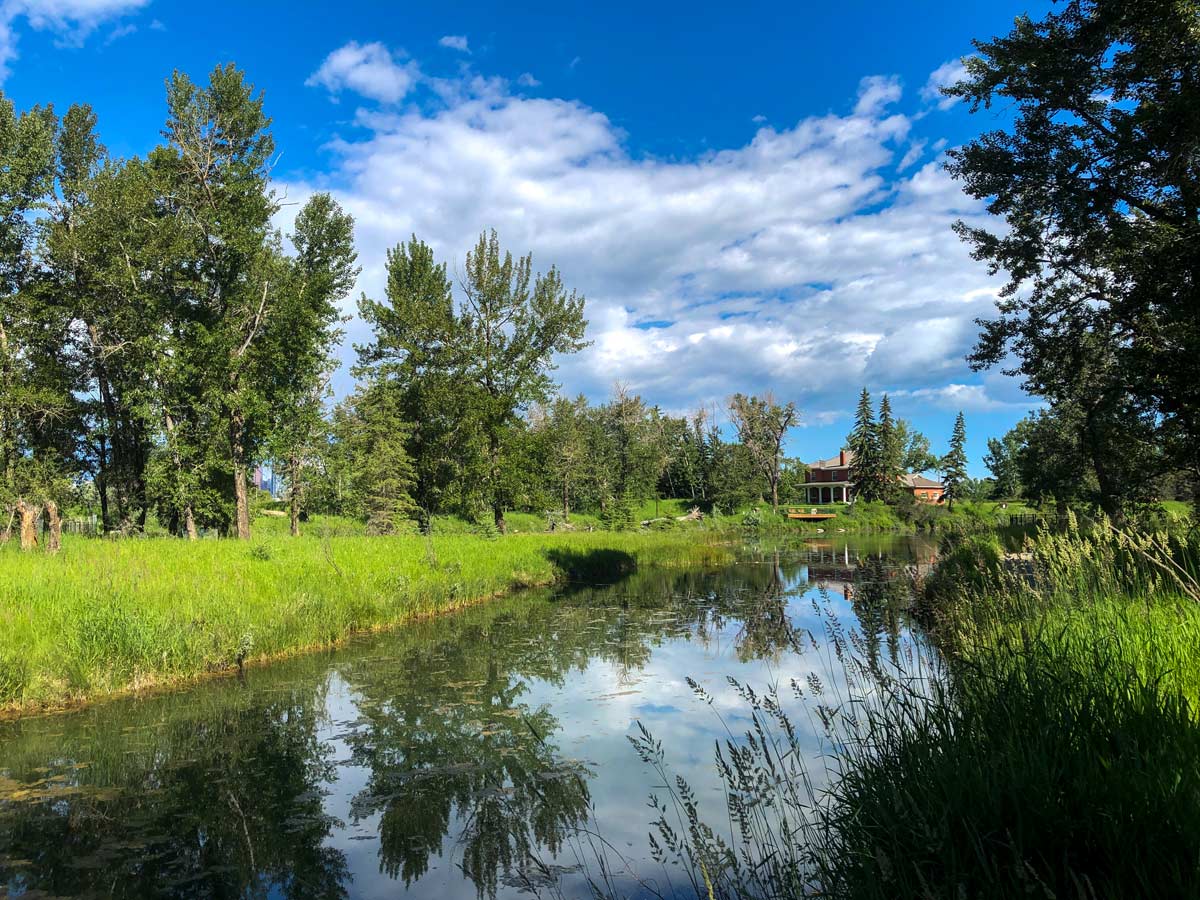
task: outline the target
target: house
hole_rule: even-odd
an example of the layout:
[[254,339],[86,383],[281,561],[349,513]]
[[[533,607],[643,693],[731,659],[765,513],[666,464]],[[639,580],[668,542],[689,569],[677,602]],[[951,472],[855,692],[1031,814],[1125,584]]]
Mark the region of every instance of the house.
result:
[[[809,463],[809,479],[801,486],[805,493],[805,502],[811,504],[849,503],[854,495],[851,471],[854,455],[853,451],[842,449],[837,456]],[[943,501],[945,489],[943,484],[916,474],[905,474],[898,477],[901,485],[917,499],[924,502],[939,503]]]
[[826,504],[850,501],[852,486],[850,479],[850,467],[854,456],[853,452],[843,449],[838,456],[814,462],[809,464],[809,479],[803,486],[806,503]]
[[945,486],[940,482],[934,481],[917,474],[906,474],[900,477],[903,486],[919,500],[932,503],[940,503],[944,500]]

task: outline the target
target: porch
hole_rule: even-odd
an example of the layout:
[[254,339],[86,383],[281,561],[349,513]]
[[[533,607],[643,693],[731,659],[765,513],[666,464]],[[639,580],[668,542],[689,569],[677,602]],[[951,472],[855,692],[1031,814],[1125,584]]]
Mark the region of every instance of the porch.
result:
[[851,483],[846,481],[838,482],[809,483],[803,486],[805,493],[806,502],[812,504],[823,504],[848,503]]

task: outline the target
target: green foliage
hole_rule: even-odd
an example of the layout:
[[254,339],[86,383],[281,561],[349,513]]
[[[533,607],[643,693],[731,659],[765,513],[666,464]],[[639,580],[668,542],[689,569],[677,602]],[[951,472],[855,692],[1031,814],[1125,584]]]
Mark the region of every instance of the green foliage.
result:
[[377,382],[361,388],[339,406],[335,419],[335,432],[345,457],[343,470],[347,475],[343,508],[365,520],[368,533],[384,535],[410,530],[418,512],[410,493],[414,480],[413,468],[406,449],[408,427],[401,415],[399,399],[389,383]]
[[903,450],[901,458],[901,471],[911,473],[920,473],[932,471],[937,468],[938,460],[931,452],[929,438],[917,430],[906,420],[900,419],[895,424],[896,436],[895,440]]
[[778,404],[770,393],[762,398],[737,393],[730,399],[729,408],[739,441],[746,449],[755,466],[768,485],[773,512],[778,511],[780,482],[782,477],[783,445],[789,430],[798,424],[799,417],[794,403]]
[[856,411],[854,428],[847,439],[847,446],[852,455],[850,477],[856,497],[867,502],[886,499],[890,487],[884,474],[879,435],[869,392],[863,387]]
[[966,470],[967,459],[965,449],[966,434],[963,414],[961,410],[956,417],[951,439],[949,451],[939,464],[943,474],[944,494],[948,508],[952,509],[956,500],[963,499],[966,493],[968,477]]
[[628,531],[636,527],[638,523],[635,519],[633,500],[628,496],[622,496],[609,501],[601,512],[601,522],[608,531]]
[[418,476],[418,494],[426,509],[440,508],[449,477],[481,485],[482,495],[459,497],[462,512],[481,501],[491,510],[497,529],[505,530],[504,514],[521,494],[524,443],[514,433],[521,428],[520,411],[550,399],[555,355],[574,352],[585,346],[584,299],[567,290],[556,268],[535,276],[530,255],[516,260],[501,250],[496,233],[483,234],[466,259],[462,308],[455,308],[445,265],[436,264],[431,250],[415,238],[389,253],[387,302],[362,299],[359,311],[375,328],[375,342],[359,349],[361,369],[398,382],[410,420],[419,424],[411,448]]
[[966,78],[946,91],[979,111],[995,106],[1014,110],[1010,125],[987,132],[950,153],[949,170],[1007,226],[999,230],[959,223],[957,229],[978,258],[1009,275],[993,320],[987,322],[971,360],[977,367],[1007,365],[1023,377],[1026,388],[1079,425],[1076,435],[1105,512],[1117,518],[1125,514],[1128,489],[1145,483],[1147,467],[1200,472],[1200,328],[1194,260],[1200,253],[1196,222],[1200,172],[1175,161],[1189,158],[1200,137],[1200,122],[1190,113],[1200,101],[1200,83],[1192,76],[1200,50],[1195,0],[1069,0],[1038,21],[1021,16],[1007,35],[976,43],[976,52],[965,59]]
[[921,472],[934,468],[935,462],[929,451],[929,440],[904,420],[897,420],[892,413],[890,398],[885,394],[880,402],[878,422],[875,416],[869,393],[864,386],[856,411],[854,430],[847,438],[846,447],[852,453],[850,477],[855,498],[871,501],[903,502],[904,492],[897,480],[906,472]]
[[995,496],[999,498],[1012,499],[1021,495],[1022,487],[1018,458],[1021,448],[1018,435],[1015,429],[1005,434],[1002,439],[988,438],[988,452],[984,457],[984,463],[995,478]]

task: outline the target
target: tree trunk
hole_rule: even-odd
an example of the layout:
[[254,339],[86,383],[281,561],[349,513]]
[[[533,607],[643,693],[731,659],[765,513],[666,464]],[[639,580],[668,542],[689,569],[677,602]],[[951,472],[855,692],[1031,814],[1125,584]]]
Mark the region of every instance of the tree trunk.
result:
[[45,506],[49,527],[46,549],[48,553],[56,553],[61,549],[62,529],[62,521],[57,503],[52,500],[47,500]]
[[[17,513],[17,509],[14,505],[7,509],[8,515],[7,523],[4,528],[0,530],[0,543],[8,543],[11,539],[14,525]],[[1200,498],[1200,493],[1197,497]]]
[[20,517],[20,545],[22,550],[28,551],[36,548],[38,544],[37,533],[37,519],[41,509],[36,506],[21,499],[18,503],[18,510]]
[[300,484],[299,480],[300,470],[299,459],[293,455],[289,461],[290,534],[294,537],[300,537],[299,517],[300,513]]
[[182,500],[186,536],[191,541],[199,540],[194,517],[194,511],[190,496],[185,497],[182,486],[183,480],[183,469],[182,460],[177,445],[175,422],[170,413],[164,410],[164,419],[167,435],[167,440],[170,447],[174,466],[176,471],[176,486],[177,500]]
[[248,473],[245,465],[236,461],[233,467],[236,510],[235,535],[239,540],[248,540],[250,536],[249,502],[247,482]]
[[503,504],[500,498],[500,452],[499,437],[494,432],[489,435],[489,452],[490,486],[495,525],[501,534],[506,533],[506,523],[504,513]]
[[247,540],[251,537],[250,528],[248,485],[248,467],[245,457],[245,424],[243,414],[239,411],[230,412],[229,425],[230,445],[233,469],[236,510],[236,537],[240,540]]
[[1122,506],[1115,480],[1105,451],[1104,443],[1099,432],[1099,426],[1095,420],[1099,410],[1093,406],[1085,413],[1085,440],[1097,479],[1100,492],[1100,505],[1104,512],[1116,525],[1122,525],[1124,517]]
[[771,496],[773,513],[778,514],[779,507],[778,488],[778,481],[774,479],[771,483]]
[[102,531],[106,534],[110,532],[111,526],[108,496],[108,443],[103,435],[100,435],[97,459],[97,472],[94,482],[98,497],[101,513]]

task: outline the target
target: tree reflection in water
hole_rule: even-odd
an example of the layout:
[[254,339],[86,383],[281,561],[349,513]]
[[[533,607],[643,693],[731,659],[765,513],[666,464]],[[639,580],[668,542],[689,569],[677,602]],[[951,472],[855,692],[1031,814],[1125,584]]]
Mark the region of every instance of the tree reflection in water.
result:
[[[532,860],[558,857],[587,821],[596,765],[564,755],[564,729],[550,706],[536,699],[600,662],[622,686],[637,684],[657,648],[670,644],[712,646],[731,640],[736,661],[777,660],[798,644],[790,604],[809,591],[812,560],[792,551],[713,571],[647,571],[611,586],[521,595],[356,643],[348,648],[249,671],[245,683],[224,679],[175,694],[106,704],[72,715],[0,724],[0,895],[338,898],[354,896],[358,883],[383,876],[414,887],[446,860],[458,867],[480,897],[538,880]],[[851,600],[867,634],[884,635],[895,653],[904,604],[883,575],[851,592]],[[352,834],[379,840],[371,872],[348,849]],[[640,789],[627,802],[639,809],[645,795]],[[348,758],[334,760],[337,746],[348,747]]]

